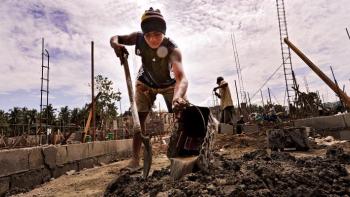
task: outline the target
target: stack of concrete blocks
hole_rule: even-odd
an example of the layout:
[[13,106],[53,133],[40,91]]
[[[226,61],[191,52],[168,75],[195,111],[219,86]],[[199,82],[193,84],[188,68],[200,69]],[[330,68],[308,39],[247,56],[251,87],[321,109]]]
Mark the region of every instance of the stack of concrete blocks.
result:
[[294,120],[294,126],[300,127],[301,126],[305,126],[313,128],[318,133],[322,135],[330,135],[338,139],[346,140],[350,140],[350,113],[345,113],[347,114],[343,114],[331,116],[325,116],[315,117],[304,119]]
[[[237,126],[235,125],[237,124],[233,125],[222,123],[220,123],[219,128],[220,126],[220,133],[223,134],[236,134],[236,128],[233,128]],[[243,132],[246,133],[258,132],[259,130],[259,129],[258,125],[254,124],[244,124],[243,127]]]
[[233,125],[222,123],[220,123],[219,126],[219,130],[221,134],[235,134],[235,128],[234,130]]
[[248,133],[250,133],[259,132],[259,128],[257,124],[247,124],[243,125],[243,132]]
[[52,178],[56,178],[71,170],[79,171],[85,168],[91,168],[96,165],[100,165],[104,163],[108,163],[129,157],[132,151],[132,140],[127,140],[99,141],[88,143],[75,144],[65,145],[47,146],[26,148],[6,150],[0,151],[0,196],[4,196],[8,192],[16,191],[17,192],[25,191],[50,180]]

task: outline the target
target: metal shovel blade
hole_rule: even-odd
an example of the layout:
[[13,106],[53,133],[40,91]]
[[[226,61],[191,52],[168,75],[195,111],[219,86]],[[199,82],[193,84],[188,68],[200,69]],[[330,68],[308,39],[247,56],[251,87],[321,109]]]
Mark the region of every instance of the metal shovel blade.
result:
[[142,136],[142,141],[144,145],[144,155],[143,174],[144,178],[146,178],[148,177],[152,162],[152,148],[151,144],[150,139],[149,137]]

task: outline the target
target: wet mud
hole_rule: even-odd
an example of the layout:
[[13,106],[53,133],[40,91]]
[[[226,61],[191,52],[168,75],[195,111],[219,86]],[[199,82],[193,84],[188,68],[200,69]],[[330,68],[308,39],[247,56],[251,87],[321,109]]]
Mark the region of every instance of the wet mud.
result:
[[259,149],[245,154],[241,157],[237,159],[231,159],[216,153],[210,172],[206,173],[199,171],[191,173],[177,181],[173,181],[170,175],[169,168],[165,168],[156,171],[147,179],[143,179],[142,176],[134,175],[128,175],[123,177],[113,189],[105,194],[105,196],[187,196],[339,196],[350,195],[350,177],[346,167],[350,165],[350,155],[344,152],[342,148],[338,147],[330,147],[324,156],[320,157],[297,158],[286,152],[269,151],[265,149]]

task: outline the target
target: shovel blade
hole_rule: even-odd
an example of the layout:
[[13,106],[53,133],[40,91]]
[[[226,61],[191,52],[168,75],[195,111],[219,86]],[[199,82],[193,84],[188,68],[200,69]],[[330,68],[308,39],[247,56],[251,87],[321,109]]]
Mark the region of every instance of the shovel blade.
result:
[[199,156],[191,156],[189,157],[181,157],[171,158],[170,175],[174,180],[176,180],[180,179],[185,175],[189,173],[193,172],[194,167],[197,165]]
[[151,144],[150,139],[149,137],[142,136],[142,141],[144,145],[144,158],[143,163],[144,161],[143,168],[143,177],[146,178],[148,177],[152,162],[152,148]]

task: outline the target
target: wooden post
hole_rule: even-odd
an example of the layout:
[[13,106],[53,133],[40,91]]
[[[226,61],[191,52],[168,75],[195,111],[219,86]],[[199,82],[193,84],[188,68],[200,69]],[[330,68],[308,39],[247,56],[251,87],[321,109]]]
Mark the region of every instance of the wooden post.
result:
[[318,68],[311,60],[307,58],[305,54],[304,54],[295,46],[286,38],[285,37],[284,41],[305,63],[324,81],[337,95],[337,92],[347,106],[350,106],[350,99],[347,95],[347,94],[342,91],[339,87],[337,87],[335,83]]

